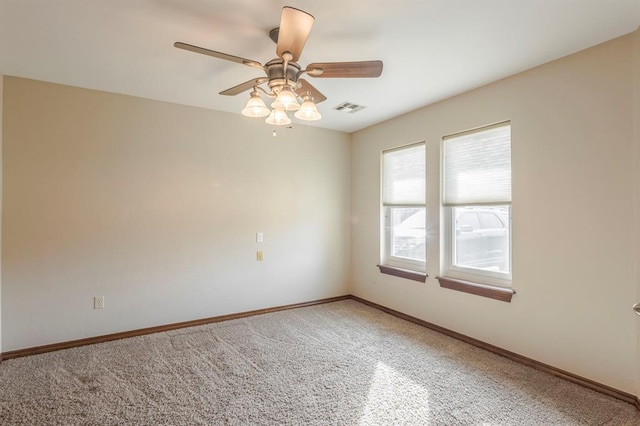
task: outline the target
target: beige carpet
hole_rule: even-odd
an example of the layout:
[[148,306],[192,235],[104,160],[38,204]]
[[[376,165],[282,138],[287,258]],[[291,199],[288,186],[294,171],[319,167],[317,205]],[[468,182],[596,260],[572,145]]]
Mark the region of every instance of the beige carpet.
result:
[[259,425],[263,424],[330,425],[640,425],[640,413],[631,405],[523,366],[350,300],[179,330],[6,361],[0,364],[0,425],[113,425],[118,424],[153,425]]

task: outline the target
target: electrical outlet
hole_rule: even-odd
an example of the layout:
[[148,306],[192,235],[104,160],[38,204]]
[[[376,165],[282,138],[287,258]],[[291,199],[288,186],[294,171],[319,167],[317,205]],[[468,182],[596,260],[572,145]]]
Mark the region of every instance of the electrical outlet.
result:
[[98,296],[94,297],[94,309],[103,309],[104,307],[104,296]]
[[257,251],[256,256],[257,261],[263,261],[263,252],[261,251]]

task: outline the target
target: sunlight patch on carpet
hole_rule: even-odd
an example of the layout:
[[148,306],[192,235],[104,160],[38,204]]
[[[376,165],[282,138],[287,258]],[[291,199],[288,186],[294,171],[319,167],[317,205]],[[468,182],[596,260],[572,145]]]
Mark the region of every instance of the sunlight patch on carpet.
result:
[[360,420],[360,425],[380,424],[383,420],[395,424],[429,424],[429,406],[428,401],[429,393],[425,388],[382,362],[378,361],[369,390],[366,404],[363,410],[363,414]]

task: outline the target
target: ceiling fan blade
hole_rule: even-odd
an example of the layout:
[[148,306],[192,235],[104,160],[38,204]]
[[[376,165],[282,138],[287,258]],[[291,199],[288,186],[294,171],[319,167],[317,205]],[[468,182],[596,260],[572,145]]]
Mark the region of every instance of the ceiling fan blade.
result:
[[231,88],[225,90],[219,93],[221,95],[233,96],[237,95],[241,93],[265,82],[268,80],[265,76],[261,78],[258,78],[247,81]]
[[263,66],[259,62],[243,58],[228,54],[223,53],[188,44],[180,42],[175,42],[174,47],[210,56],[242,64],[256,68],[264,69]]
[[313,86],[309,82],[304,79],[298,79],[301,86],[296,92],[299,96],[303,97],[307,95],[313,98],[314,103],[318,104],[326,100],[327,98]]
[[292,61],[296,63],[300,56],[308,37],[314,22],[315,18],[311,15],[305,12],[291,7],[285,6],[282,10],[281,20],[279,29],[276,53],[281,59],[286,51],[292,55]]
[[[308,75],[318,78],[375,78],[381,75],[383,67],[383,62],[379,60],[372,61],[350,62],[316,63],[309,64],[306,69]],[[314,73],[314,69],[321,69],[322,73],[318,74]]]

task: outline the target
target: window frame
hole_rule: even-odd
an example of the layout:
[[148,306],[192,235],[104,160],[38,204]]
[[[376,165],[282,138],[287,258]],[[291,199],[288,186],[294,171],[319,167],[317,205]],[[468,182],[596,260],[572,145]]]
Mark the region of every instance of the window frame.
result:
[[421,261],[413,259],[405,258],[393,255],[391,246],[393,242],[392,236],[391,215],[391,211],[394,209],[407,208],[420,208],[425,211],[425,218],[426,216],[426,205],[414,204],[394,204],[392,205],[382,205],[382,212],[383,218],[382,223],[383,227],[382,262],[383,265],[391,266],[422,272],[426,272],[426,222],[425,225],[425,258]]
[[[380,237],[380,264],[388,267],[404,269],[421,273],[426,273],[426,259],[427,255],[426,232],[426,217],[427,213],[426,204],[426,140],[381,151],[380,162],[380,189],[380,213],[381,217],[380,224],[381,228]],[[384,168],[384,162],[385,154],[411,148],[418,146],[422,146],[424,150],[425,160],[425,196],[424,203],[385,203],[384,196],[384,185],[385,181]],[[419,260],[404,258],[392,255],[392,228],[391,224],[392,210],[400,208],[420,208],[424,210],[425,216],[425,256],[423,260]]]
[[[441,200],[441,216],[443,224],[443,239],[441,247],[441,271],[443,276],[475,283],[508,289],[512,288],[513,274],[512,266],[513,260],[513,235],[512,202],[460,204],[452,205],[444,205],[445,169],[445,145],[447,140],[459,136],[467,135],[503,126],[509,126],[509,132],[510,156],[512,143],[511,121],[504,121],[448,135],[441,139],[441,189],[442,193]],[[497,207],[498,206],[508,206],[508,219],[509,269],[508,273],[461,266],[455,264],[455,241],[456,237],[455,222],[455,209],[468,207],[485,208]],[[478,220],[481,225],[483,220],[478,213]]]
[[[473,205],[443,206],[444,228],[444,268],[443,275],[447,277],[455,278],[494,286],[510,288],[512,283],[512,212],[511,206],[509,203],[509,221],[508,225],[509,231],[509,273],[482,270],[477,268],[471,268],[457,265],[454,263],[455,253],[455,208],[474,207],[490,207],[485,205],[480,206],[475,204]],[[480,216],[477,220],[481,221]]]

